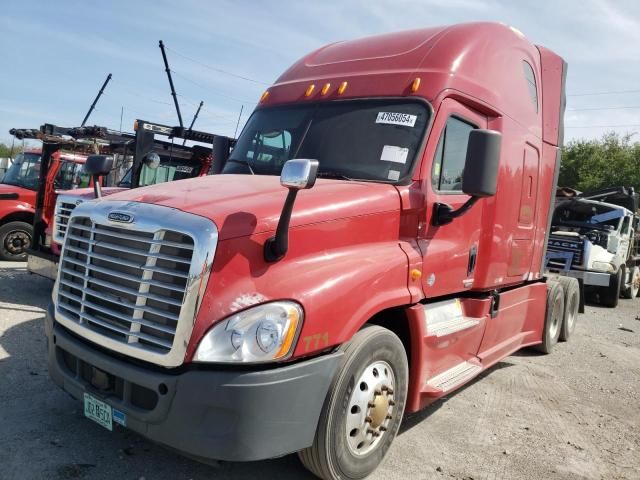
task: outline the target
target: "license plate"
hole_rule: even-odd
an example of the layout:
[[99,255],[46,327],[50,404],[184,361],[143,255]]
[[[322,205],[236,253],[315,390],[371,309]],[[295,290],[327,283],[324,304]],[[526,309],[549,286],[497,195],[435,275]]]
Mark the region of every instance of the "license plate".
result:
[[113,426],[112,411],[112,407],[105,403],[86,393],[84,393],[84,413],[86,417],[94,421],[110,431],[112,431]]

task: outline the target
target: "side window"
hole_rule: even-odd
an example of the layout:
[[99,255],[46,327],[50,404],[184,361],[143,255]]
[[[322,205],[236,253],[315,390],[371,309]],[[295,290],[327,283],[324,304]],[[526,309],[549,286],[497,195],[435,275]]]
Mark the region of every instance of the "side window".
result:
[[526,80],[530,97],[535,109],[535,112],[538,113],[538,103],[537,88],[535,76],[532,66],[528,62],[523,60],[523,65],[525,80]]
[[463,173],[466,157],[469,133],[476,127],[467,122],[455,117],[450,117],[447,121],[445,128],[440,137],[434,160],[432,172],[432,185],[435,190],[445,192],[461,192]]
[[59,169],[54,182],[54,188],[64,190],[69,190],[75,188],[76,186],[75,178],[78,165],[75,162],[62,162]]
[[631,221],[631,217],[627,216],[625,216],[623,220],[621,231],[622,234],[628,234],[630,229]]

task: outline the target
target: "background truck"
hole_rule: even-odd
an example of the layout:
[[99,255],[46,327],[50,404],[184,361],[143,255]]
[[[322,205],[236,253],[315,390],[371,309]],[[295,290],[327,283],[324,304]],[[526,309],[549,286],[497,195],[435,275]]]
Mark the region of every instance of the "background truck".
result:
[[[46,158],[53,162],[58,150],[68,144],[85,151],[106,154],[120,160],[113,163],[113,168],[101,177],[100,184],[108,185],[116,179],[120,179],[116,186],[102,188],[105,195],[147,184],[152,184],[194,177],[208,174],[212,165],[211,147],[196,144],[188,146],[175,143],[175,139],[187,139],[199,142],[213,142],[215,135],[190,129],[186,130],[138,120],[135,125],[140,125],[135,134],[117,132],[103,127],[60,127],[48,124],[42,126],[36,138],[42,139]],[[60,245],[63,241],[66,221],[73,208],[84,201],[94,198],[94,188],[80,188],[62,191],[50,188],[47,176],[34,182],[38,191],[34,196],[43,198],[42,214],[36,217],[32,230],[37,232],[28,251],[28,270],[55,280]],[[170,137],[172,141],[162,141],[155,138],[158,133]],[[92,185],[89,175],[84,171],[85,185]],[[126,172],[121,179],[119,174],[122,170]]]
[[[566,64],[556,53],[530,43],[518,30],[501,24],[477,23],[416,30],[327,45],[296,62],[265,92],[227,159],[222,174],[130,190],[76,206],[69,219],[58,275],[46,321],[49,373],[56,384],[84,403],[85,415],[109,430],[123,426],[196,458],[235,461],[258,460],[297,452],[306,468],[323,479],[357,479],[372,473],[388,451],[405,412],[415,412],[464,385],[511,353],[529,345],[549,353],[559,339],[568,340],[575,325],[579,282],[571,277],[553,281],[545,276],[545,254],[562,147]],[[91,174],[106,173],[109,162],[92,162]]]
[[40,175],[42,153],[40,149],[31,149],[17,155],[0,182],[0,260],[19,261],[26,260],[28,248],[32,242],[36,200],[38,188],[42,185],[44,196],[43,215],[52,217],[57,190],[66,190],[89,185],[90,181],[88,176],[83,174],[82,167],[86,159],[86,155],[63,149],[57,150],[52,154],[49,169],[45,177],[41,180]]
[[638,213],[638,195],[633,188],[615,187],[592,192],[581,193],[571,199],[560,202],[556,208],[553,218],[547,256],[549,269],[553,272],[579,279],[585,290],[585,294],[597,294],[602,304],[611,307],[617,307],[619,297],[635,299],[640,291],[640,217]]

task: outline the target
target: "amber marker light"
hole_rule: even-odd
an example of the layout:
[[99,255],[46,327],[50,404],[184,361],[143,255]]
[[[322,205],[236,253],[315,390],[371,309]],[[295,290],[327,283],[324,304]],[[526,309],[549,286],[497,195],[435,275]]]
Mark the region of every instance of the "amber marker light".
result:
[[134,121],[133,127],[134,131],[137,131],[138,129],[138,121],[136,121],[138,120]]
[[323,87],[320,94],[325,95],[329,92],[331,85],[331,83],[326,83]]
[[348,84],[349,83],[345,81],[341,83],[338,89],[338,94],[342,94],[346,91]]
[[270,92],[267,90],[265,91],[264,91],[260,98],[260,103],[266,101],[269,96]]
[[300,314],[298,310],[293,308],[289,310],[288,315],[289,323],[286,335],[280,348],[274,358],[276,359],[281,358],[288,354],[292,346],[298,328],[298,324],[300,320]]
[[410,272],[410,277],[412,281],[416,281],[421,278],[422,274],[420,270],[416,269],[412,269]]
[[411,85],[411,90],[414,94],[419,88],[421,83],[421,79],[420,77],[416,77],[413,81]]
[[311,96],[311,95],[315,89],[315,84],[310,84],[312,85],[309,85],[305,92],[305,97],[307,97]]

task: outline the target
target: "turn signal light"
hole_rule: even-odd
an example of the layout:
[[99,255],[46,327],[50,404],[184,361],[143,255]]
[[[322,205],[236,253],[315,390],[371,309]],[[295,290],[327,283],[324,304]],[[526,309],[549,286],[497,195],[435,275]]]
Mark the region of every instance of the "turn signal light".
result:
[[414,93],[419,89],[421,81],[421,79],[420,77],[416,77],[413,81],[411,85],[411,91]]

